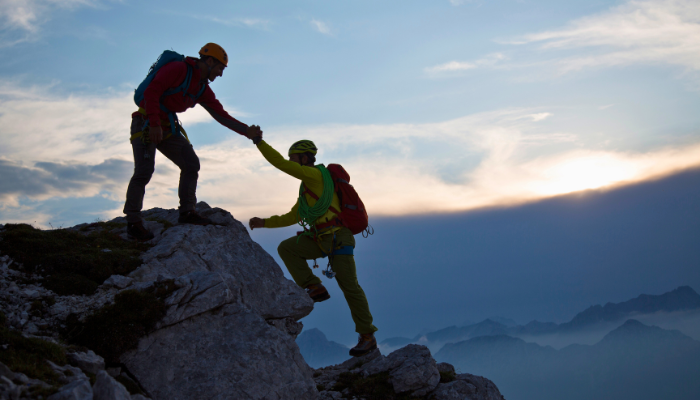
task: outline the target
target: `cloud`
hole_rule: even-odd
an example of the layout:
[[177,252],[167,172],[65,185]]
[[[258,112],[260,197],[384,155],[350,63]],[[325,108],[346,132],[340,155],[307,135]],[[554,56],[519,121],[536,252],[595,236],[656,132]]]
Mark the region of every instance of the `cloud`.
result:
[[327,23],[320,21],[321,20],[311,19],[310,23],[317,31],[325,35],[331,35],[330,27],[329,27]]
[[[94,164],[110,158],[130,160],[132,156],[129,141],[130,115],[136,110],[132,98],[133,92],[112,92],[90,95],[72,94],[61,96],[53,93],[52,87],[31,86],[23,87],[11,82],[0,81],[0,124],[3,128],[0,132],[0,157],[8,157],[19,160],[60,162],[68,160]],[[202,107],[198,106],[179,116],[186,128],[199,123],[212,121],[211,117]],[[227,106],[228,111],[236,117],[245,114]]]
[[428,68],[425,69],[429,72],[454,71],[473,69],[477,67],[476,63],[464,62],[452,61],[447,63]]
[[37,200],[47,199],[53,197],[84,197],[93,196],[104,191],[111,191],[122,188],[124,182],[129,180],[133,167],[133,163],[122,160],[108,159],[97,165],[91,165],[83,163],[70,163],[36,162],[33,167],[28,167],[19,162],[0,158],[0,175],[4,176],[0,184],[0,200],[15,207],[19,204],[17,200],[19,196],[28,197]]
[[[474,114],[447,121],[423,124],[390,124],[286,126],[265,128],[265,140],[282,153],[295,139],[310,138],[320,147],[318,162],[336,162],[345,166],[372,215],[392,215],[460,211],[484,207],[516,204],[580,190],[601,188],[653,178],[700,164],[700,143],[635,152],[589,148],[572,132],[553,130],[547,123],[557,115],[543,108],[514,108]],[[0,172],[5,179],[0,186],[3,205],[13,204],[13,215],[22,212],[29,216],[39,215],[37,205],[29,207],[25,201],[44,201],[48,198],[88,198],[99,195],[118,203],[122,201],[131,172],[132,156],[128,138],[128,120],[133,108],[129,93],[110,93],[99,96],[72,95],[63,97],[51,94],[47,89],[0,83]],[[287,212],[294,203],[298,192],[298,182],[269,165],[249,141],[236,135],[226,141],[196,148],[202,166],[198,188],[198,198],[227,209],[240,219],[256,216],[264,217]],[[177,207],[178,168],[161,155],[157,155],[155,173],[148,187],[144,207]],[[195,108],[182,115],[187,127],[211,119],[206,113]],[[104,212],[103,218],[121,215],[120,206]]]
[[434,66],[425,68],[425,72],[433,74],[464,71],[481,67],[492,67],[501,61],[507,59],[507,57],[500,53],[494,53],[472,62],[452,61]]
[[693,0],[652,0],[650,1],[631,1],[598,14],[574,20],[565,28],[524,35],[504,42],[515,45],[538,44],[541,51],[554,51],[579,50],[576,55],[561,58],[554,61],[561,73],[577,71],[585,68],[619,66],[644,63],[677,65],[693,71],[700,70],[700,2]]
[[[559,132],[543,133],[537,124],[553,114],[521,109],[511,109],[473,115],[436,124],[348,125],[309,126],[266,130],[266,140],[283,153],[294,138],[309,138],[314,140],[319,148],[319,162],[340,162],[351,174],[353,183],[374,215],[398,215],[419,213],[460,211],[483,207],[516,204],[580,190],[606,187],[648,179],[700,164],[700,145],[663,149],[642,153],[577,149],[575,135]],[[197,150],[202,162],[200,197],[210,199],[238,215],[263,217],[288,211],[296,197],[298,182],[269,166],[265,160],[245,143],[234,139],[212,146]],[[537,150],[554,143],[570,144],[570,148],[558,153],[540,156]],[[464,169],[464,161],[472,158],[478,159],[474,166]],[[349,137],[353,138],[351,146],[347,141]]]
[[194,15],[186,14],[194,19],[212,22],[228,26],[246,27],[253,28],[257,28],[265,30],[269,30],[272,21],[266,19],[252,18],[225,18],[210,16]]
[[451,4],[454,6],[459,6],[466,3],[472,3],[476,0],[449,0],[450,4]]
[[62,9],[71,10],[86,6],[93,7],[101,3],[99,0],[0,0],[0,23],[2,24],[0,30],[0,47],[8,47],[23,42],[35,40],[39,37],[42,25],[49,21],[54,15],[56,11]]

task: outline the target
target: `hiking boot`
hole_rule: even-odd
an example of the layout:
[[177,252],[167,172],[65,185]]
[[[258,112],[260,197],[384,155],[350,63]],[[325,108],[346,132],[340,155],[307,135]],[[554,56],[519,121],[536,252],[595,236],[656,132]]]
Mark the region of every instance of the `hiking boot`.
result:
[[144,242],[150,240],[154,238],[154,234],[145,228],[142,222],[136,223],[127,223],[127,235],[139,241]]
[[207,218],[203,217],[198,214],[193,210],[179,214],[178,223],[184,224],[203,225],[201,226],[211,225],[215,223]]
[[360,337],[356,346],[349,350],[349,354],[354,357],[358,357],[367,354],[373,350],[377,349],[377,343],[373,333],[368,334],[360,334]]
[[308,294],[314,302],[321,302],[326,300],[330,298],[330,295],[327,290],[323,285],[319,283],[320,284],[312,284],[307,286],[306,289]]

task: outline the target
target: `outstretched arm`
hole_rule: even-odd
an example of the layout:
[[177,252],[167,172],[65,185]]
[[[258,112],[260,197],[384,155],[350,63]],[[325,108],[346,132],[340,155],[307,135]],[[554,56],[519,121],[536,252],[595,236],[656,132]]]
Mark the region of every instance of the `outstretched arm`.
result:
[[277,215],[266,218],[253,217],[249,221],[249,225],[252,230],[256,228],[274,228],[285,227],[293,225],[297,223],[297,215],[298,203],[297,201],[290,211],[285,214],[277,216]]
[[[251,128],[256,126],[249,126],[241,122],[234,118],[226,112],[220,102],[216,98],[214,93],[208,86],[200,98],[199,98],[198,102],[216,121],[230,129],[244,136],[248,136]],[[257,126],[257,131],[259,131],[259,126]],[[262,131],[260,131],[260,135],[262,135]],[[254,129],[253,132],[257,132]]]

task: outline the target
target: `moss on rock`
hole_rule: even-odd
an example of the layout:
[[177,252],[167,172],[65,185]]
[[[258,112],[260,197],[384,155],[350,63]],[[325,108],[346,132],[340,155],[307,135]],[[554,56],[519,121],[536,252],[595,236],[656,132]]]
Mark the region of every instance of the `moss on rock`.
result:
[[140,338],[146,335],[154,329],[157,322],[165,316],[166,309],[164,298],[176,289],[172,279],[158,283],[149,291],[144,292],[133,290],[123,291],[116,295],[114,303],[104,307],[80,321],[76,315],[69,316],[63,336],[67,342],[89,348],[104,358],[107,363],[118,364],[121,354],[136,347]]
[[363,398],[367,400],[420,400],[424,398],[412,396],[409,393],[402,393],[398,394],[394,392],[393,386],[389,381],[390,375],[388,371],[364,377],[360,374],[348,372],[342,373],[338,378],[336,383],[331,390],[341,392],[347,389],[347,394],[343,394],[345,398]]
[[0,361],[6,365],[14,372],[19,372],[24,374],[31,378],[39,379],[48,383],[57,384],[58,375],[54,372],[45,360],[49,360],[58,365],[65,365],[67,362],[64,348],[60,346],[50,342],[35,338],[27,338],[23,336],[18,332],[4,326],[0,326],[0,345],[3,349],[0,353]]
[[100,222],[92,225],[97,225],[96,229],[87,234],[68,229],[40,230],[26,224],[7,224],[0,234],[0,252],[8,255],[16,262],[22,264],[25,271],[43,276],[42,285],[60,295],[90,295],[112,274],[126,275],[142,264],[139,255],[151,246],[147,244],[125,240],[109,230],[119,227],[118,224]]
[[453,381],[456,380],[456,373],[453,371],[441,371],[440,374],[440,383],[448,383]]

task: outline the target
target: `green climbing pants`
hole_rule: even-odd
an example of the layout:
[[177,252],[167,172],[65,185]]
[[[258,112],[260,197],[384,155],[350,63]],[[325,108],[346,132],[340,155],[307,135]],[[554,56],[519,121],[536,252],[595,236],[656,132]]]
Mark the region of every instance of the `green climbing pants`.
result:
[[[324,254],[321,247],[328,253],[332,245],[333,234],[328,234],[321,237],[318,242],[307,236],[295,236],[281,242],[278,248],[278,252],[295,282],[303,288],[311,284],[321,283],[320,278],[314,275],[306,260],[322,258]],[[352,318],[356,326],[356,332],[363,334],[373,333],[378,330],[373,324],[373,320],[365,293],[359,284],[357,278],[354,256],[350,255],[337,255],[332,257],[332,269],[336,274],[335,278],[344,295],[350,309]],[[348,229],[343,227],[335,233],[336,239],[336,248],[347,246],[355,246],[355,241],[353,235]]]

